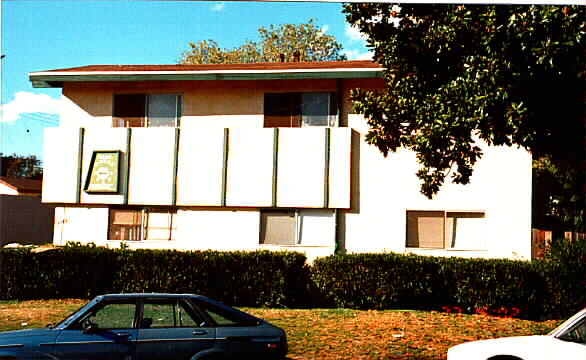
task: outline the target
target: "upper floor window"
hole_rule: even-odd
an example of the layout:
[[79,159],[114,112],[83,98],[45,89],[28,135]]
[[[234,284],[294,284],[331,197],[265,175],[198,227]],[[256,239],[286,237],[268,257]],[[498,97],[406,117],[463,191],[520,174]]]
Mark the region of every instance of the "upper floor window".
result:
[[291,127],[326,126],[332,127],[337,125],[338,113],[337,98],[336,93],[325,93],[317,92],[315,93],[277,93],[265,94],[264,103],[264,127]]
[[174,94],[114,94],[113,119],[113,127],[178,127],[181,114],[181,96]]

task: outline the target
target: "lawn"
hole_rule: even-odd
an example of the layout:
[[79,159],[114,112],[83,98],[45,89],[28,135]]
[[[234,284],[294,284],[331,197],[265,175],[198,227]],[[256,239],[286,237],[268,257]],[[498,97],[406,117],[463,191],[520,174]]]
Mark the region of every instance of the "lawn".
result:
[[[438,312],[400,311],[358,311],[343,309],[330,309],[298,310],[245,308],[244,310],[284,328],[287,332],[290,346],[289,359],[295,360],[324,359],[443,359],[450,346],[466,341],[504,336],[539,334],[546,333],[555,327],[560,321],[535,322],[523,320],[476,315],[468,315]],[[43,327],[48,323],[58,321],[79,308],[85,302],[78,300],[54,300],[46,301],[0,302],[0,331],[36,327]]]

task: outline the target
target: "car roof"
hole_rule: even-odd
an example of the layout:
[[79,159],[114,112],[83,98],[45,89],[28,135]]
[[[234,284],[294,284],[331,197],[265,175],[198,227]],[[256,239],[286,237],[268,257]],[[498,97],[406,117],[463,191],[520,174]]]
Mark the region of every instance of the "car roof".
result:
[[166,293],[117,293],[115,294],[106,294],[97,296],[96,298],[105,299],[118,299],[151,298],[168,298],[172,299],[177,298],[187,298],[185,297],[194,298],[208,299],[204,296],[195,294],[191,294],[185,293],[186,294]]

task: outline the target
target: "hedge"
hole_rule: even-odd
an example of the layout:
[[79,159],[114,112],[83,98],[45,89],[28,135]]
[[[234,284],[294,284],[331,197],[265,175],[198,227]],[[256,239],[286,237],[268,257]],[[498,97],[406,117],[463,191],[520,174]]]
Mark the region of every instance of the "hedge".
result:
[[362,309],[415,309],[436,310],[445,308],[468,312],[498,312],[530,319],[563,318],[586,306],[586,257],[582,258],[581,245],[574,248],[570,256],[530,262],[520,261],[431,257],[393,254],[361,254],[329,256],[315,260],[311,267],[307,265],[305,255],[293,252],[272,252],[268,251],[238,252],[112,249],[77,245],[36,253],[26,250],[0,249],[0,300],[64,298],[90,298],[98,294],[124,292],[154,292],[201,293],[231,305],[275,307],[328,307]]
[[110,249],[91,246],[68,246],[63,248],[36,253],[26,250],[0,249],[0,299],[7,300],[70,298],[91,298],[99,294],[125,292],[168,292],[201,293],[229,304],[243,306],[269,306],[274,307],[299,306],[308,282],[302,274],[307,273],[306,257],[302,254],[291,252],[276,253],[267,251],[242,252],[147,250]]
[[[438,309],[442,308],[459,309],[469,313],[488,312],[500,312],[532,319],[565,316],[577,309],[564,306],[559,289],[565,285],[557,275],[557,265],[552,262],[527,262],[521,261],[428,257],[412,255],[382,254],[362,254],[354,255],[333,256],[316,260],[312,267],[312,281],[330,306],[363,309]],[[574,304],[581,303],[586,306],[585,292],[572,294],[575,299]],[[571,283],[576,279],[566,279],[566,284]]]

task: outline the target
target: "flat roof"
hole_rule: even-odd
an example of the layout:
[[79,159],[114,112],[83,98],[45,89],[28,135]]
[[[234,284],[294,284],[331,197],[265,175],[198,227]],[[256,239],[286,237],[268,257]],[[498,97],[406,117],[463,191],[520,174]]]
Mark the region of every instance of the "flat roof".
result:
[[187,65],[182,64],[168,65],[93,65],[33,72],[29,73],[29,78],[34,88],[60,88],[66,82],[128,81],[159,81],[182,80],[265,80],[288,79],[338,79],[361,78],[382,78],[383,67],[371,61],[354,61],[302,62],[286,62],[235,64],[209,64]]
[[24,193],[41,193],[42,187],[42,180],[25,178],[19,177],[6,177],[2,176],[0,179],[0,183],[9,187],[19,192]]

